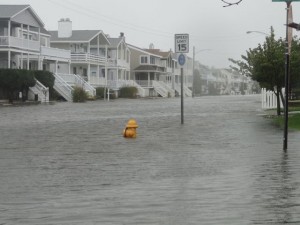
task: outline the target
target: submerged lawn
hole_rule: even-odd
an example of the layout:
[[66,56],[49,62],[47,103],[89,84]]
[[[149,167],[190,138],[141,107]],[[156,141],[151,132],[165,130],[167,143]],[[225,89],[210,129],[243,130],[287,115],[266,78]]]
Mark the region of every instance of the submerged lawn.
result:
[[[296,114],[293,114],[289,115],[288,120],[288,127],[291,129],[300,130],[300,113]],[[280,126],[280,127],[284,127],[284,116],[282,116],[274,118],[275,125],[276,124]]]

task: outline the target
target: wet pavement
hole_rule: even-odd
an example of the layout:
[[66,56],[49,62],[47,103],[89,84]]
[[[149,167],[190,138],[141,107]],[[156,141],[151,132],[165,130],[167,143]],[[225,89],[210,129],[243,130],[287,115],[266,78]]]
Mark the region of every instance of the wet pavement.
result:
[[[16,107],[0,107],[0,225],[28,224],[87,225],[93,224],[110,225],[195,225],[202,224],[209,225],[300,224],[300,132],[290,131],[288,151],[282,152],[283,131],[273,125],[269,119],[263,118],[259,95],[255,96],[234,96],[185,98],[185,125],[180,125],[180,99],[118,99],[110,102],[98,101],[81,104],[65,103],[57,103],[53,105],[44,105]],[[122,137],[122,132],[129,118],[135,118],[139,126],[137,139],[126,139]]]

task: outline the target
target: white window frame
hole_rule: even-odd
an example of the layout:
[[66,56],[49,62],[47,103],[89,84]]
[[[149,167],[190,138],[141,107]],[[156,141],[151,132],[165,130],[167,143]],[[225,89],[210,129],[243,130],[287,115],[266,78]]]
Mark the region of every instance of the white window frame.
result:
[[[140,64],[149,64],[148,61],[149,61],[149,57],[146,55],[141,55],[140,58]],[[147,59],[145,61],[141,60],[143,59]]]

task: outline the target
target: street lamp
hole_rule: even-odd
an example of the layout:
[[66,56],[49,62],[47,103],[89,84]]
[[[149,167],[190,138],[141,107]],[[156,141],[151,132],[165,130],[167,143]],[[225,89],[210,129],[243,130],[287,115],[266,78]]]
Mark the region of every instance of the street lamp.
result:
[[192,82],[192,97],[194,97],[194,79],[195,63],[195,55],[199,53],[200,52],[213,50],[211,49],[201,49],[196,52],[195,51],[195,46],[193,46],[193,63],[192,68],[193,66],[192,70],[193,69],[192,73],[193,71]]

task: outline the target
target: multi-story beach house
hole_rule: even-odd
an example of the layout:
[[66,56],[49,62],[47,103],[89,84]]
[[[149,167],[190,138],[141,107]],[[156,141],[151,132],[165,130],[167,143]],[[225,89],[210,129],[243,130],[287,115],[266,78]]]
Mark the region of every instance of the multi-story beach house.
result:
[[[44,24],[39,17],[31,7],[30,5],[0,5],[0,68],[9,68],[37,70],[49,70],[51,66],[59,63],[63,65],[68,65],[70,62],[70,51],[62,49],[54,48],[50,48],[50,33],[44,28]],[[44,87],[37,81],[37,86],[31,90],[39,97],[39,100],[43,101],[49,97],[46,87]]]
[[[152,43],[148,49],[142,49],[133,45],[129,45],[131,53],[131,75],[136,82],[146,89],[148,94],[156,96],[156,95],[164,97],[172,97],[181,94],[180,83],[181,85],[180,72],[180,68],[177,62],[177,55],[170,51],[162,51],[158,49],[155,49]],[[188,81],[187,77],[187,72],[191,65],[185,65],[184,70],[184,85]],[[188,96],[192,95],[191,91],[186,84],[184,86],[184,94]]]
[[110,45],[108,46],[107,59],[107,77],[108,83],[110,87],[114,87],[116,90],[123,86],[127,86],[131,84],[135,85],[130,78],[130,51],[125,40],[125,38],[124,33],[121,32],[119,37],[117,38],[112,38],[108,36],[108,41],[109,39]]
[[92,80],[96,85],[101,84],[105,79],[105,69],[107,58],[108,46],[110,43],[106,36],[102,30],[72,30],[72,22],[69,18],[58,20],[58,31],[48,31],[51,35],[50,42],[50,46],[53,47],[67,50],[71,52],[71,58],[69,66],[58,64],[59,69],[59,73],[70,74],[75,74],[79,75],[89,82]]
[[104,34],[102,30],[72,30],[72,21],[67,18],[65,19],[61,19],[58,23],[58,31],[49,31],[51,35],[50,43],[51,47],[59,48],[71,51],[71,58],[69,66],[57,64],[60,69],[59,76],[66,81],[70,80],[70,77],[75,75],[84,78],[92,87],[106,87],[115,92],[116,96],[117,96],[119,89],[124,86],[137,86],[140,95],[144,97],[144,90],[130,78],[130,51],[125,41],[125,37],[122,32],[118,38],[112,38],[108,35]]

